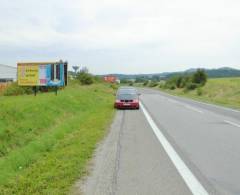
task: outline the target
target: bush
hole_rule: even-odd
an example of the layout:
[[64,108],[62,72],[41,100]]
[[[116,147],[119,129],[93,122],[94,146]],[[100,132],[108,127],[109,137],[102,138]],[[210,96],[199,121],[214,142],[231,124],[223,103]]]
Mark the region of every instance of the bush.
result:
[[168,89],[173,90],[177,89],[176,88],[176,86],[172,84],[173,85],[169,85],[168,88]]
[[198,87],[200,88],[197,88],[197,95],[200,96],[203,94],[202,88]]
[[129,86],[133,86],[134,82],[132,81],[130,81],[129,84]]
[[147,80],[143,77],[138,77],[135,79],[135,83],[143,83]]
[[170,89],[172,90],[176,89],[176,84],[170,80],[166,81],[166,82],[164,86],[165,89]]
[[158,82],[152,81],[151,81],[149,85],[149,87],[154,87],[158,86]]
[[80,72],[79,74],[78,72],[77,78],[80,82],[82,85],[90,85],[94,83],[94,77],[90,74],[86,72]]
[[192,76],[190,75],[185,75],[182,80],[181,87],[179,88],[185,88],[188,83],[192,82]]
[[147,79],[143,84],[143,86],[147,86],[149,82]]
[[193,75],[192,78],[192,82],[195,83],[200,84],[198,85],[204,86],[207,81],[207,76],[206,72],[202,69],[198,69]]
[[176,81],[175,81],[177,89],[178,88],[182,88],[183,87],[183,83],[184,77],[183,76],[179,76],[177,78],[176,76]]
[[207,75],[203,69],[199,69],[193,74],[189,75],[176,75],[172,77],[167,80],[164,86],[164,88],[168,89],[183,88],[185,92],[189,90],[193,90],[201,86],[204,86],[207,81]]
[[190,82],[192,83],[187,83],[185,87],[187,90],[193,90],[197,88],[198,86],[199,88],[199,84],[195,83]]
[[18,86],[17,82],[14,82],[5,89],[3,95],[6,96],[14,96],[26,94],[32,94],[33,92],[33,91],[32,87],[30,87]]

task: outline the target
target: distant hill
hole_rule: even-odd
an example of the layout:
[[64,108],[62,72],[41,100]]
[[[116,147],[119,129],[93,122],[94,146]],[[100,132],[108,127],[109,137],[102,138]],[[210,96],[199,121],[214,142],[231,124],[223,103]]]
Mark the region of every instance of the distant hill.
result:
[[240,76],[240,70],[227,67],[222,67],[224,68],[214,69],[207,70],[207,73],[209,77],[214,78],[230,77],[236,77]]
[[[133,79],[140,78],[151,79],[155,77],[157,77],[161,79],[166,79],[173,76],[178,75],[186,74],[190,74],[196,71],[198,69],[188,69],[188,70],[180,72],[166,72],[162,73],[146,74],[110,74],[119,78],[120,80],[125,79]],[[238,69],[231,68],[227,67],[221,67],[223,68],[213,69],[205,69],[206,73],[207,73],[209,78],[215,78],[232,77],[239,77],[240,75],[240,70]],[[104,76],[106,75],[101,75]]]

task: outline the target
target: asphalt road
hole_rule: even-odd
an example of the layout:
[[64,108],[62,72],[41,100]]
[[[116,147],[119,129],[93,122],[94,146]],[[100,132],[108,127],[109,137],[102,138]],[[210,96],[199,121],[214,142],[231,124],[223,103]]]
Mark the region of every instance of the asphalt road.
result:
[[[149,115],[159,129],[194,176],[209,194],[240,194],[240,112],[238,111],[201,103],[182,98],[171,96],[161,92],[149,89],[141,89],[141,101]],[[108,135],[98,149],[94,161],[91,174],[79,188],[86,194],[187,194],[191,194],[189,184],[169,156],[162,144],[154,133],[142,109],[138,111],[134,110],[122,110],[118,111],[114,122]]]

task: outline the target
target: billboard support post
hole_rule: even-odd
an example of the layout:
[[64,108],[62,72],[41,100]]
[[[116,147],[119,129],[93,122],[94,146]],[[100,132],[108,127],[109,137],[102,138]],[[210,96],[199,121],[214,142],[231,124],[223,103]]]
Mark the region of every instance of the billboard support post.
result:
[[57,96],[58,91],[58,87],[56,85],[55,90],[55,95]]
[[33,87],[34,95],[35,97],[37,94],[37,87],[35,86]]

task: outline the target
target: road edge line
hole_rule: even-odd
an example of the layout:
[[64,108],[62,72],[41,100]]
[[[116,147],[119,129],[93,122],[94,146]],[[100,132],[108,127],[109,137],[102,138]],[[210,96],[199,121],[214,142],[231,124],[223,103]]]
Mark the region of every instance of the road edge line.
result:
[[228,120],[224,120],[224,122],[233,126],[236,127],[240,128],[240,125],[234,122]]
[[174,98],[178,98],[182,100],[190,101],[201,104],[214,107],[220,109],[226,110],[227,111],[231,111],[236,113],[240,113],[240,110],[235,109],[233,108],[227,107],[220,105],[209,102],[205,102],[200,100],[190,98],[190,97],[181,96],[177,95],[173,95],[164,91],[158,90],[155,91],[161,91],[159,92]]
[[209,195],[209,194],[198,180],[187,166],[168,141],[161,131],[157,126],[146,109],[145,109],[144,105],[140,102],[141,109],[153,131],[169,157],[179,173],[183,179],[190,190],[193,194],[194,195]]

